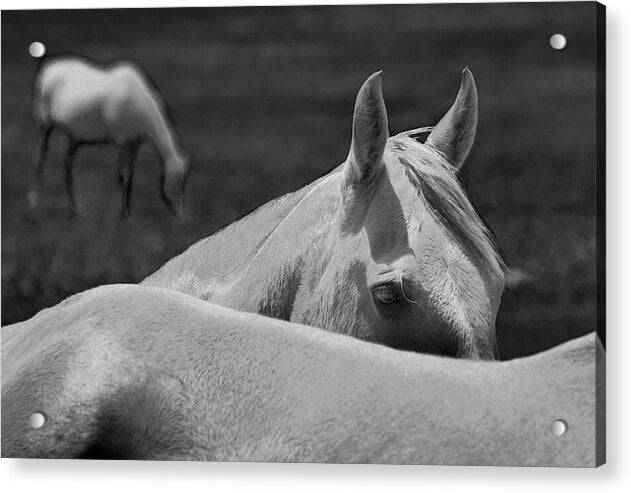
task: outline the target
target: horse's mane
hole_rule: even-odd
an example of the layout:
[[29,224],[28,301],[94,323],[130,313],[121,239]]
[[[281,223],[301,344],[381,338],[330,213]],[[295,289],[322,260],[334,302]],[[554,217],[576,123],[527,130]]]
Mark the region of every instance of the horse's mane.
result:
[[[492,233],[471,203],[457,176],[457,170],[438,155],[420,143],[432,127],[425,127],[400,134],[389,139],[388,145],[403,166],[407,177],[417,190],[419,194],[429,205],[429,209],[446,228],[450,232],[469,249],[476,259],[490,267],[498,277],[504,277],[507,267]],[[268,209],[274,209],[296,193],[300,193],[300,200],[290,201],[290,207],[275,226],[274,231],[280,226],[315,186],[343,167],[344,163],[336,166],[319,179],[300,190],[277,198],[256,209],[262,212]],[[260,249],[265,241],[258,244]]]
[[407,132],[389,139],[389,146],[404,168],[407,177],[416,188],[420,196],[427,201],[429,208],[444,225],[465,245],[478,260],[488,265],[498,277],[503,277],[506,270],[506,264],[488,227],[473,207],[457,177],[457,170],[437,154],[422,144],[415,142],[415,137]]

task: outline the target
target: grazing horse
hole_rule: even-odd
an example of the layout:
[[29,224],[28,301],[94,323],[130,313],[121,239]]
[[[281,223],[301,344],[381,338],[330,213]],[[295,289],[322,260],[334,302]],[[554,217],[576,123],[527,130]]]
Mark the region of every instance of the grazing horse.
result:
[[192,246],[144,280],[142,284],[173,289],[228,307],[334,331],[397,348],[462,357],[492,359],[495,353],[495,320],[504,284],[504,265],[487,230],[458,182],[457,174],[474,141],[477,119],[477,92],[472,74],[465,68],[456,101],[423,142],[419,138],[425,129],[411,130],[389,138],[387,115],[382,93],[382,72],[369,76],[358,93],[354,110],[351,147],[346,161],[324,177],[298,191],[272,201],[242,219]]
[[[538,355],[507,362],[469,361],[401,351],[297,324],[225,308],[182,293],[134,285],[103,286],[74,296],[24,322],[2,328],[2,457],[369,463],[459,464],[566,466],[595,466],[604,460],[604,416],[601,412],[604,404],[604,350],[593,333]],[[550,432],[550,425],[559,418],[567,422],[567,431],[559,437]],[[39,429],[28,426],[31,413],[43,413],[46,422]]]
[[78,148],[84,144],[114,144],[118,151],[119,176],[122,193],[122,215],[127,218],[130,213],[130,200],[135,161],[141,144],[147,140],[154,145],[162,160],[161,181],[161,197],[175,216],[181,217],[183,213],[183,191],[189,167],[187,157],[178,142],[163,100],[157,89],[137,65],[126,61],[103,66],[76,56],[63,56],[45,60],[35,76],[33,114],[39,129],[39,142],[35,154],[36,171],[40,179],[51,133],[54,128],[61,128],[65,133],[69,142],[64,159],[66,187],[72,213],[76,212],[73,183],[73,161]]

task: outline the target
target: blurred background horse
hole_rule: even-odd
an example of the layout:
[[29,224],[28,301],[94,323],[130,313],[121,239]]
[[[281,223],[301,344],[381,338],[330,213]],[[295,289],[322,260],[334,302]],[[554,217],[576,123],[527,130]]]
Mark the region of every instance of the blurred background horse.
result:
[[122,195],[122,217],[127,218],[131,212],[131,193],[136,159],[140,145],[147,142],[155,146],[160,158],[160,193],[163,200],[177,218],[184,215],[184,187],[188,171],[188,158],[180,147],[173,123],[169,117],[165,103],[157,88],[136,64],[127,61],[103,65],[81,57],[69,55],[45,58],[41,63],[35,78],[33,90],[33,115],[39,131],[39,141],[34,152],[36,170],[40,181],[52,131],[58,129],[64,132],[68,141],[64,158],[65,182],[71,213],[77,213],[73,180],[73,166],[76,153],[81,146],[100,144],[114,144],[118,154],[118,172]]

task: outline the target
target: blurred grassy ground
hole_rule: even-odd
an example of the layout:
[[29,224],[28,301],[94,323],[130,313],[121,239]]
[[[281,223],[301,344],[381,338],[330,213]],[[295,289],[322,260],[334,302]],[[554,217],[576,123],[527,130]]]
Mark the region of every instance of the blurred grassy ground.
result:
[[[354,95],[367,75],[382,68],[392,133],[432,123],[451,105],[463,66],[471,66],[480,94],[480,125],[476,144],[462,177],[481,213],[495,232],[508,261],[523,281],[505,295],[497,325],[502,358],[531,353],[595,329],[595,87],[593,6],[586,4],[504,4],[248,9],[2,12],[2,324],[22,320],[74,293],[104,283],[139,281],[187,246],[266,201],[314,180],[347,156]],[[46,168],[47,193],[38,211],[28,210],[26,195],[31,186],[31,153],[34,130],[30,112],[30,89],[36,64],[26,51],[32,40],[44,41],[51,53],[76,52],[104,62],[125,56],[139,60],[157,82],[170,106],[194,166],[187,191],[191,220],[184,224],[173,221],[159,199],[157,167],[150,151],[143,152],[135,180],[134,215],[127,224],[117,221],[120,204],[113,149],[103,147],[81,150],[74,168],[81,218],[68,219],[60,161],[61,138],[57,138]],[[548,46],[548,37],[558,31],[568,37],[568,47],[559,53]]]

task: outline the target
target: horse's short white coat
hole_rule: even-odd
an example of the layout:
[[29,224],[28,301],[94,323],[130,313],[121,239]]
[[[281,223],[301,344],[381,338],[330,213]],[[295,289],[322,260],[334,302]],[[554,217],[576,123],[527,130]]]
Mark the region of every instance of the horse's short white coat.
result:
[[[138,147],[143,141],[150,141],[155,147],[163,162],[163,197],[178,215],[182,212],[182,191],[188,171],[188,159],[177,142],[173,128],[166,114],[166,108],[161,96],[138,67],[130,62],[121,62],[106,66],[101,66],[81,58],[67,56],[54,59],[43,64],[36,77],[34,87],[33,115],[40,129],[41,142],[36,154],[36,162],[41,169],[51,130],[56,127],[63,129],[70,141],[66,162],[67,166],[71,166],[76,148],[82,144],[101,143],[112,143],[119,149],[119,161],[122,185],[126,188],[131,187],[131,177]],[[70,188],[69,193],[72,204],[74,199]]]
[[[467,361],[400,351],[317,329],[225,308],[170,290],[130,285],[114,285],[97,288],[75,296],[25,322],[2,328],[2,457],[165,459],[385,463],[591,466],[603,462],[604,444],[597,441],[597,395],[596,371],[599,367],[599,391],[604,391],[604,352],[594,333],[535,356],[506,362]],[[568,432],[555,437],[548,429],[557,418],[568,422]],[[28,416],[36,412],[47,415],[44,427],[31,429]]]
[[200,242],[166,264],[142,283],[181,291],[221,305],[317,327],[398,348],[470,358],[491,359],[495,353],[495,320],[504,285],[503,265],[488,232],[457,180],[457,172],[474,141],[477,118],[477,93],[472,74],[466,69],[454,104],[430,134],[427,145],[416,140],[414,130],[389,137],[387,113],[382,93],[382,73],[372,74],[359,89],[354,110],[350,148],[347,160],[327,175],[302,189],[262,206],[253,213]]

